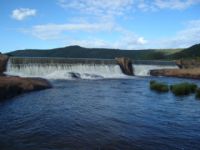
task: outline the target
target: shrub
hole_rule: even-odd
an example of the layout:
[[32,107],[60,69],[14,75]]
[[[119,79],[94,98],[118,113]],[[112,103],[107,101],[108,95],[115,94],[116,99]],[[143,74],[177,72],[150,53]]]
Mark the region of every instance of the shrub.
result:
[[196,84],[184,82],[184,83],[175,84],[170,86],[170,89],[174,95],[179,96],[184,95],[188,95],[195,92],[197,88],[197,85]]
[[196,91],[196,95],[195,95],[197,99],[200,99],[200,89],[199,87]]
[[158,92],[168,92],[169,90],[169,88],[167,84],[159,82],[157,82],[153,80],[151,80],[150,83],[150,89]]

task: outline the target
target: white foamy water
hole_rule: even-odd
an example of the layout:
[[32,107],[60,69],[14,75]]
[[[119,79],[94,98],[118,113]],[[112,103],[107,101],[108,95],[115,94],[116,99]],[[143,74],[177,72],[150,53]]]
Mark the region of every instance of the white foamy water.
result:
[[[7,68],[7,72],[5,72],[9,75],[15,75],[25,77],[40,77],[48,79],[73,79],[77,78],[86,79],[92,79],[113,78],[130,78],[132,77],[123,74],[120,68],[117,64],[106,64],[100,63],[102,64],[88,63],[82,63],[70,64],[70,62],[66,63],[56,63],[52,61],[48,62],[42,63],[36,59],[37,60],[32,60],[31,64],[29,59],[27,62],[26,59],[21,61],[20,63],[11,60],[10,59],[8,63]],[[172,66],[146,65],[133,65],[134,71],[135,76],[149,76],[149,74],[150,70],[155,69],[173,68],[177,68],[176,66]]]
[[71,79],[75,78],[90,79],[112,78],[125,78],[126,76],[121,71],[120,67],[118,65],[114,65],[94,64],[44,64],[28,64],[14,65],[10,63],[9,63],[7,67],[7,74],[12,75],[16,75],[24,77],[41,77],[49,79]]
[[157,69],[174,69],[179,67],[175,66],[171,66],[157,65],[133,65],[134,70],[134,74],[137,76],[149,76],[150,74],[150,70]]

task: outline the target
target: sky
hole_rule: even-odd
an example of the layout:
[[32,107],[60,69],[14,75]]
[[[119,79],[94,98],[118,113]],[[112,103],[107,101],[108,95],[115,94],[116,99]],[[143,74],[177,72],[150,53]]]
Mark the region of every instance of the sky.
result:
[[63,47],[71,45],[78,45],[91,48],[105,48],[126,49],[130,50],[137,49],[145,49],[156,48],[160,49],[167,48],[185,48],[195,44],[200,43],[200,0],[0,0],[0,51],[5,52],[22,49],[46,49],[59,47]]

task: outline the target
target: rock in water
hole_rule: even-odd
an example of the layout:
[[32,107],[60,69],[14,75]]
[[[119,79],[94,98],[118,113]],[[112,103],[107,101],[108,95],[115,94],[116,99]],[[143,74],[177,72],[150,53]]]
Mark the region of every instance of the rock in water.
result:
[[6,72],[6,68],[9,57],[5,55],[0,54],[0,75],[2,75],[5,70]]
[[80,79],[81,77],[82,76],[78,73],[72,72],[70,72],[68,73],[71,78],[73,78]]
[[115,58],[115,59],[117,63],[120,67],[122,71],[124,74],[133,76],[134,74],[133,70],[132,63],[131,59],[123,57],[119,58]]
[[0,101],[6,99],[11,98],[15,96],[19,95],[23,93],[34,91],[42,90],[45,89],[50,88],[52,87],[50,83],[47,80],[39,78],[25,78],[19,77],[7,76],[3,76],[1,77],[0,78]]

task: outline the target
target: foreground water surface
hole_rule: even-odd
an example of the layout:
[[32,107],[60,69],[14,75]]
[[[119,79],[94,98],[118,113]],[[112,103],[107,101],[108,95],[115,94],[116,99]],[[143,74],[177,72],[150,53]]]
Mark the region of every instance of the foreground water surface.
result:
[[[55,88],[42,91],[25,94],[10,100],[0,103],[0,149],[5,150],[79,150],[77,149],[86,150],[94,149],[101,150],[106,149],[121,150],[131,149],[136,150],[170,150],[174,149],[187,150],[200,150],[200,101],[195,99],[194,95],[183,97],[175,97],[172,93],[160,94],[156,93],[149,90],[149,81],[152,77],[142,78],[137,77],[132,79],[113,79],[91,80],[51,80]],[[185,81],[185,79],[167,78],[156,78],[157,80],[171,83]],[[200,86],[200,82],[196,80],[189,80],[189,81],[198,83]]]

